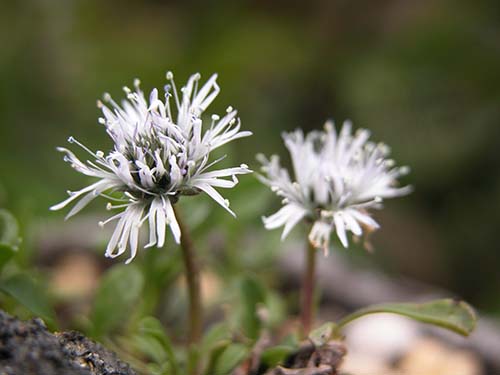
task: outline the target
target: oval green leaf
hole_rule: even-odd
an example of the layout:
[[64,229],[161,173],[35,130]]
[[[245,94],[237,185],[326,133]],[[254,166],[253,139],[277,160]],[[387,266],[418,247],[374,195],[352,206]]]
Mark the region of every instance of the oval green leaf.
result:
[[477,321],[476,315],[472,307],[465,302],[451,299],[442,299],[424,303],[392,303],[372,305],[357,311],[345,317],[338,323],[334,333],[339,333],[343,327],[354,320],[370,314],[381,313],[391,313],[405,316],[424,323],[430,324],[444,328],[464,336],[468,336],[474,329]]

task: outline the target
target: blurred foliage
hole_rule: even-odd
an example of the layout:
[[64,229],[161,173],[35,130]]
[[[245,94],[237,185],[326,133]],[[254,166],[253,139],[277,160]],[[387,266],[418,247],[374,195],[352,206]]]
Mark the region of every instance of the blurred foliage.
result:
[[28,311],[44,320],[48,327],[52,328],[56,328],[56,317],[54,309],[52,305],[51,297],[47,291],[43,281],[40,277],[33,277],[33,272],[22,260],[23,246],[20,246],[21,241],[17,219],[8,211],[4,209],[0,209],[0,293],[0,303],[4,308],[8,308],[22,316],[28,316]]
[[[121,87],[140,76],[145,90],[163,85],[165,70],[174,70],[179,83],[196,70],[205,76],[218,71],[222,91],[211,110],[221,114],[228,103],[238,108],[244,128],[254,131],[254,136],[226,147],[227,165],[245,162],[256,170],[255,152],[286,154],[279,133],[299,127],[307,129],[319,128],[329,116],[339,121],[350,117],[356,126],[371,128],[374,140],[383,140],[392,146],[395,160],[412,167],[413,173],[405,180],[417,188],[411,196],[390,203],[378,216],[383,228],[375,237],[376,257],[358,251],[345,254],[375,266],[447,287],[481,309],[499,313],[500,280],[497,226],[500,221],[500,73],[500,2],[492,0],[385,1],[259,1],[179,2],[169,1],[25,0],[2,3],[0,15],[0,80],[0,205],[14,212],[23,230],[24,242],[12,274],[29,266],[41,246],[34,233],[50,221],[59,223],[56,237],[65,235],[62,214],[49,213],[48,206],[65,198],[65,190],[84,186],[87,181],[64,164],[56,150],[71,134],[93,149],[111,147],[98,118],[95,100],[108,90],[116,99],[122,95]],[[225,193],[238,217],[236,221],[203,196],[179,202],[197,240],[203,263],[221,277],[224,285],[232,285],[224,299],[231,300],[241,282],[241,270],[262,275],[267,285],[275,285],[273,258],[286,245],[280,245],[278,232],[264,233],[259,216],[271,213],[280,203],[251,176],[243,176],[239,186]],[[171,241],[165,250],[150,249],[136,261],[143,272],[139,284],[143,296],[137,316],[169,311],[163,318],[172,321],[182,315],[185,296],[174,286],[181,271],[177,249]],[[257,292],[241,305],[261,303],[264,297]],[[104,216],[104,201],[91,205],[96,215]],[[255,321],[247,318],[246,329],[255,329]],[[164,307],[156,305],[168,294]],[[104,322],[101,329],[113,328]]]

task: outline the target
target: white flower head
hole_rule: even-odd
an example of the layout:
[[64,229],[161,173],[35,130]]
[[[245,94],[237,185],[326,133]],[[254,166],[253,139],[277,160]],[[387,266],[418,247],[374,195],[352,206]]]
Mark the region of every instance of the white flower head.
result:
[[259,154],[258,159],[262,164],[263,175],[259,176],[260,180],[267,185],[279,196],[283,198],[283,207],[273,215],[263,218],[265,227],[269,230],[284,226],[282,239],[286,237],[292,228],[303,219],[314,222],[309,235],[309,240],[314,247],[323,249],[326,255],[328,251],[331,234],[334,230],[343,246],[348,247],[348,231],[357,237],[368,231],[378,229],[379,225],[369,214],[369,209],[378,209],[382,207],[383,199],[403,195],[411,192],[411,187],[397,187],[397,178],[410,172],[408,167],[395,167],[393,159],[387,159],[390,151],[386,145],[369,142],[370,132],[361,128],[353,135],[350,121],[344,122],[342,129],[338,134],[333,123],[329,121],[325,124],[324,131],[313,131],[306,135],[300,130],[283,134],[284,142],[290,154],[293,168],[293,180],[286,169],[282,168],[278,156],[274,155],[269,159]]
[[123,254],[129,247],[131,254],[127,262],[134,258],[137,252],[140,228],[147,221],[149,225],[149,242],[146,247],[164,245],[168,225],[176,242],[180,242],[181,232],[172,207],[182,195],[192,195],[205,192],[234,216],[227,201],[214,188],[232,188],[238,183],[236,175],[251,173],[246,164],[231,168],[215,170],[211,168],[223,158],[210,161],[210,153],[215,149],[233,140],[251,135],[250,131],[241,131],[237,111],[229,107],[223,117],[212,115],[210,124],[204,132],[202,115],[220,91],[215,74],[199,89],[200,74],[192,75],[185,86],[178,91],[175,85],[172,72],[168,72],[164,98],[159,97],[158,89],[152,90],[148,99],[141,90],[139,80],[134,81],[135,90],[123,87],[126,97],[119,106],[108,93],[103,96],[105,104],[98,100],[98,105],[104,116],[98,119],[114,142],[114,148],[106,154],[101,151],[93,152],[71,136],[68,142],[76,144],[91,155],[91,160],[83,162],[72,152],[64,148],[57,149],[65,153],[64,160],[70,163],[73,168],[82,174],[96,178],[96,182],[78,191],[68,193],[70,198],[50,208],[57,211],[72,202],[77,201],[66,217],[72,217],[99,195],[115,202],[108,204],[107,209],[119,209],[118,213],[100,224],[117,221],[115,229],[106,250],[106,256],[115,257]]

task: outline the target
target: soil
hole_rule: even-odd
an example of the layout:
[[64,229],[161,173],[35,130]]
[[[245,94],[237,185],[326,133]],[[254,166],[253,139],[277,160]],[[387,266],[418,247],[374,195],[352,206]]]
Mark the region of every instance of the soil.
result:
[[135,371],[131,369],[129,365],[117,358],[116,354],[106,349],[99,344],[88,339],[80,333],[72,331],[52,334],[47,329],[42,320],[36,319],[24,322],[17,319],[0,310],[0,375],[137,375]]

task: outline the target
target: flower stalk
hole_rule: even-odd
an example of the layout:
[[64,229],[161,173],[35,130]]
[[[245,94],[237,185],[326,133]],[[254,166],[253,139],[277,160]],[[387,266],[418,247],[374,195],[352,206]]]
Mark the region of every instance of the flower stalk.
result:
[[200,341],[202,334],[203,312],[201,300],[200,268],[195,253],[193,243],[188,230],[179,212],[178,207],[174,205],[174,211],[182,233],[180,244],[182,251],[182,256],[184,265],[188,291],[189,305],[189,327],[188,346],[197,345]]
[[300,316],[302,328],[302,337],[306,338],[310,332],[314,321],[314,300],[315,284],[316,262],[316,248],[307,240],[308,244],[305,248],[305,265],[302,283],[301,298],[301,316]]
[[399,187],[398,178],[410,172],[408,167],[397,167],[394,160],[389,158],[390,149],[387,145],[370,141],[370,132],[365,129],[359,129],[353,133],[352,124],[347,120],[338,132],[332,121],[326,121],[323,131],[313,131],[306,134],[301,130],[283,134],[284,143],[290,153],[293,174],[281,166],[279,155],[273,155],[267,159],[263,154],[256,157],[261,162],[263,174],[257,177],[282,199],[282,207],[275,213],[262,219],[267,230],[283,227],[282,241],[300,221],[312,222],[308,235],[309,245],[306,249],[304,274],[301,295],[301,325],[303,337],[308,337],[313,323],[316,249],[321,249],[326,257],[329,253],[331,236],[334,232],[343,247],[348,248],[350,235],[356,240],[379,228],[379,224],[371,217],[371,209],[381,209],[383,200],[407,194],[412,191],[410,186]]

